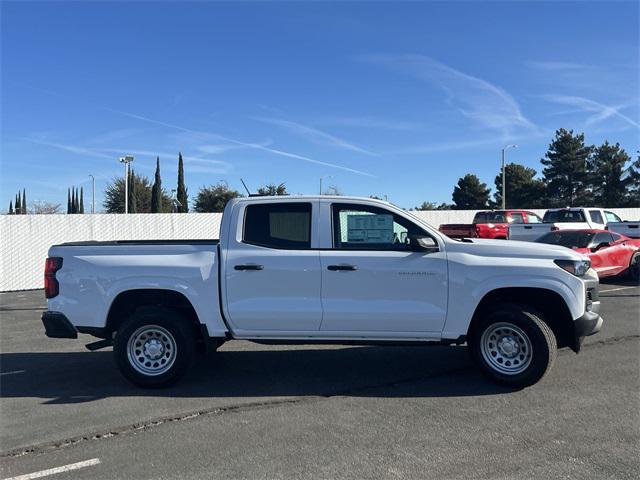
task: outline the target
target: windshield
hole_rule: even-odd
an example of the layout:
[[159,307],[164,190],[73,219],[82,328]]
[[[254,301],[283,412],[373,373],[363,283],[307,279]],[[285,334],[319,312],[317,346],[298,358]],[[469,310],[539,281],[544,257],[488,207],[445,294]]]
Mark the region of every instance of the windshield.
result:
[[582,211],[576,210],[561,210],[557,211],[549,211],[544,214],[543,222],[548,223],[573,223],[586,222],[585,216]]
[[536,242],[564,246],[570,248],[586,248],[589,246],[594,235],[593,233],[568,231],[567,231],[554,231],[546,234],[537,239]]

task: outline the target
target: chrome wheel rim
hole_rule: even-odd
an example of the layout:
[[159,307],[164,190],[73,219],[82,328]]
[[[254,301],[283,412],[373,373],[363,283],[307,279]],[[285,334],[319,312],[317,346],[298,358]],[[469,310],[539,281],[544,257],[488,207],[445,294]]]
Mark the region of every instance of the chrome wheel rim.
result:
[[128,359],[132,367],[138,372],[144,375],[151,376],[161,375],[169,370],[175,362],[177,353],[176,341],[171,333],[163,327],[155,325],[146,325],[136,330],[129,338],[127,349]]
[[486,363],[493,369],[503,374],[510,375],[518,374],[526,370],[531,363],[533,354],[531,342],[525,332],[517,326],[507,322],[501,322],[492,325],[485,330],[482,336],[480,345],[482,355]]

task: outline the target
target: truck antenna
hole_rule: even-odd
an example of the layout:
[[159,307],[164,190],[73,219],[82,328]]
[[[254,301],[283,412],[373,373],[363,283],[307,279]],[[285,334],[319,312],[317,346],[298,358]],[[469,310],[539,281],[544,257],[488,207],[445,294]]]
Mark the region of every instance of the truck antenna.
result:
[[248,196],[251,196],[252,195],[245,183],[243,179],[241,177],[240,179],[244,187],[247,192]]

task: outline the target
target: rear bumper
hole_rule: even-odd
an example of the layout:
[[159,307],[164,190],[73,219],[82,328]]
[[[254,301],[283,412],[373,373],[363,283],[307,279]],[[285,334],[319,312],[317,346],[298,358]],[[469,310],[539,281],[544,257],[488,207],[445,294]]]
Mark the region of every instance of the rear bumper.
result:
[[70,338],[75,339],[78,337],[76,328],[75,328],[64,314],[57,312],[45,311],[42,316],[42,321],[44,325],[46,337],[55,338]]

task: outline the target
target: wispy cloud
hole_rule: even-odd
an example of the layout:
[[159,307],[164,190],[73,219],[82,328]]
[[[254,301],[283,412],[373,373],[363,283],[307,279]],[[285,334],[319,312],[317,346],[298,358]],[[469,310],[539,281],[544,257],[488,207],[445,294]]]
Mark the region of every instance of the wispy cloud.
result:
[[111,109],[107,109],[113,112],[135,119],[149,123],[163,126],[180,131],[194,134],[207,135],[214,137],[225,142],[231,143],[253,149],[262,151],[283,157],[295,159],[323,166],[350,172],[356,174],[373,177],[370,173],[336,164],[331,163],[318,160],[305,156],[264,146],[260,144],[241,141],[215,133],[202,132],[177,125],[165,122],[129,112]]
[[321,123],[327,125],[335,125],[345,127],[349,127],[371,129],[398,130],[399,131],[414,131],[426,129],[426,125],[415,122],[383,118],[370,116],[353,116],[351,117],[338,117],[323,119],[322,118]]
[[432,84],[444,91],[450,104],[465,116],[483,127],[498,131],[504,134],[509,134],[519,129],[534,131],[539,129],[524,116],[517,101],[507,92],[501,88],[487,81],[462,72],[435,60],[429,56],[405,54],[407,55],[370,55],[358,57],[359,60],[382,66],[396,72],[408,75]]
[[330,145],[351,151],[368,155],[376,156],[377,154],[371,151],[316,128],[298,123],[293,121],[269,117],[253,117],[253,119],[260,122],[277,126],[283,128],[291,133],[299,135],[314,143]]
[[85,156],[89,156],[101,158],[111,158],[113,157],[96,149],[93,149],[77,145],[64,144],[35,139],[26,137],[20,139],[22,140],[31,143],[50,147],[55,148],[80,155]]
[[567,62],[561,61],[526,61],[525,65],[533,69],[550,72],[551,71],[557,72],[566,71],[572,71],[589,69],[593,68],[592,66],[578,63]]
[[636,104],[635,102],[630,102],[618,105],[606,105],[584,97],[550,94],[548,95],[542,95],[541,98],[550,102],[577,108],[579,111],[592,113],[585,121],[586,125],[590,125],[601,122],[612,117],[617,117],[630,125],[640,129],[640,123],[627,115],[622,113],[621,111]]

